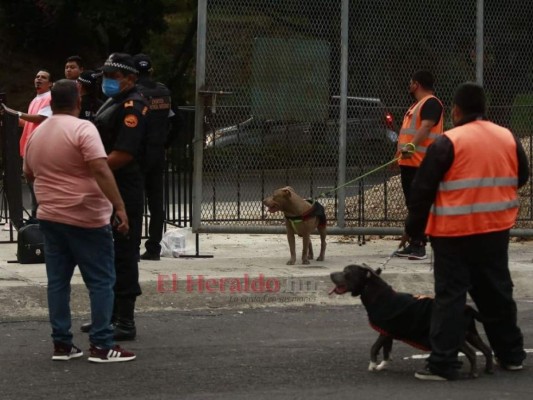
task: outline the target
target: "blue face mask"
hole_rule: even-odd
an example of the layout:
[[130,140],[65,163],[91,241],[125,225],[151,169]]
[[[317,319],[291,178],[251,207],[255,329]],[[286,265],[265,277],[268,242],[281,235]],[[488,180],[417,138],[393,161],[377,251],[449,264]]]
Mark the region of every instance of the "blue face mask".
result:
[[120,93],[120,81],[116,79],[106,78],[104,77],[102,81],[102,90],[105,95],[109,97],[112,97]]

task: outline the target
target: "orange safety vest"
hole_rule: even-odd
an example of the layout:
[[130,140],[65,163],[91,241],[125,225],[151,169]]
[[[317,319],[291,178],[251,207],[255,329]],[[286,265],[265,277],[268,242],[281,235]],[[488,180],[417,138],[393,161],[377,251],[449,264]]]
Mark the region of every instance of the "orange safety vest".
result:
[[517,194],[518,188],[518,162],[515,139],[509,130],[488,121],[478,120],[453,129],[444,133],[453,143],[454,151],[454,161],[439,185],[434,204],[431,208],[426,230],[426,235],[448,237],[473,235],[510,229],[514,225],[518,212],[519,202]]
[[[420,111],[425,102],[431,98],[435,98],[440,102],[438,98],[432,95],[428,95],[416,103],[412,105],[406,113],[404,117],[398,140],[400,145],[404,145],[408,143],[412,143],[414,137],[421,125]],[[438,122],[430,130],[428,137],[420,143],[418,145],[412,157],[408,159],[399,159],[399,165],[415,167],[419,167],[424,157],[428,147],[430,146],[437,137],[443,133],[443,116],[441,115]]]

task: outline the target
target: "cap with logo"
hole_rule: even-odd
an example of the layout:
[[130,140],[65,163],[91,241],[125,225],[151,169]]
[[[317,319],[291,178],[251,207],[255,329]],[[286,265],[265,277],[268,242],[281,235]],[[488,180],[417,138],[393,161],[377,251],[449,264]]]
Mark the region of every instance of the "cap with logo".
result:
[[135,66],[135,63],[132,56],[126,53],[112,53],[108,58],[100,69],[105,73],[119,71],[127,74],[132,73],[137,74],[139,72]]
[[152,69],[152,63],[150,58],[148,55],[140,53],[141,54],[138,54],[133,57],[135,66],[137,70],[141,73],[148,72]]
[[101,72],[96,72],[92,70],[84,70],[77,79],[78,82],[85,86],[87,86],[92,87],[96,85],[98,79],[101,75]]

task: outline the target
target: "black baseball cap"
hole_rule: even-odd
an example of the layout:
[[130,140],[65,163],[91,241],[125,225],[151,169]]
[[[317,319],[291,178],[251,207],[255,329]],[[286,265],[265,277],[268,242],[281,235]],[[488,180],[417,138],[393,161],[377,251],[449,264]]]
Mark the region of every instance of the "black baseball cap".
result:
[[135,66],[135,63],[132,56],[126,53],[112,53],[108,58],[100,69],[104,72],[109,72],[120,71],[127,74],[133,73],[134,74],[138,74],[139,72]]
[[434,87],[435,79],[432,73],[428,70],[419,70],[412,74],[411,80],[414,81],[418,82],[421,86],[427,90],[434,90]]
[[145,54],[141,53],[139,53],[133,57],[134,61],[135,68],[141,73],[150,71],[152,68],[152,62],[149,56]]
[[101,74],[101,72],[96,72],[92,70],[84,70],[77,79],[78,82],[85,86],[87,86],[92,87],[96,85],[98,78]]

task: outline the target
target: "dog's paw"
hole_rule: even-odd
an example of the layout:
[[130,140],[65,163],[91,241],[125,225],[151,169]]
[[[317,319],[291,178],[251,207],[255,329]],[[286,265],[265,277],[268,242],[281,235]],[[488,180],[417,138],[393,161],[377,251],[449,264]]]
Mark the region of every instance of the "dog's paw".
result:
[[377,363],[372,361],[369,363],[368,370],[372,372],[377,370]]
[[324,256],[321,256],[317,257],[316,261],[324,261],[325,257]]
[[379,371],[383,370],[388,369],[389,361],[387,361],[383,360],[380,364],[376,366],[376,370]]
[[290,259],[292,260],[287,261],[286,265],[293,265],[295,264],[295,260]]
[[309,265],[310,263],[310,261],[306,259],[307,260],[302,260],[302,264],[305,265]]

